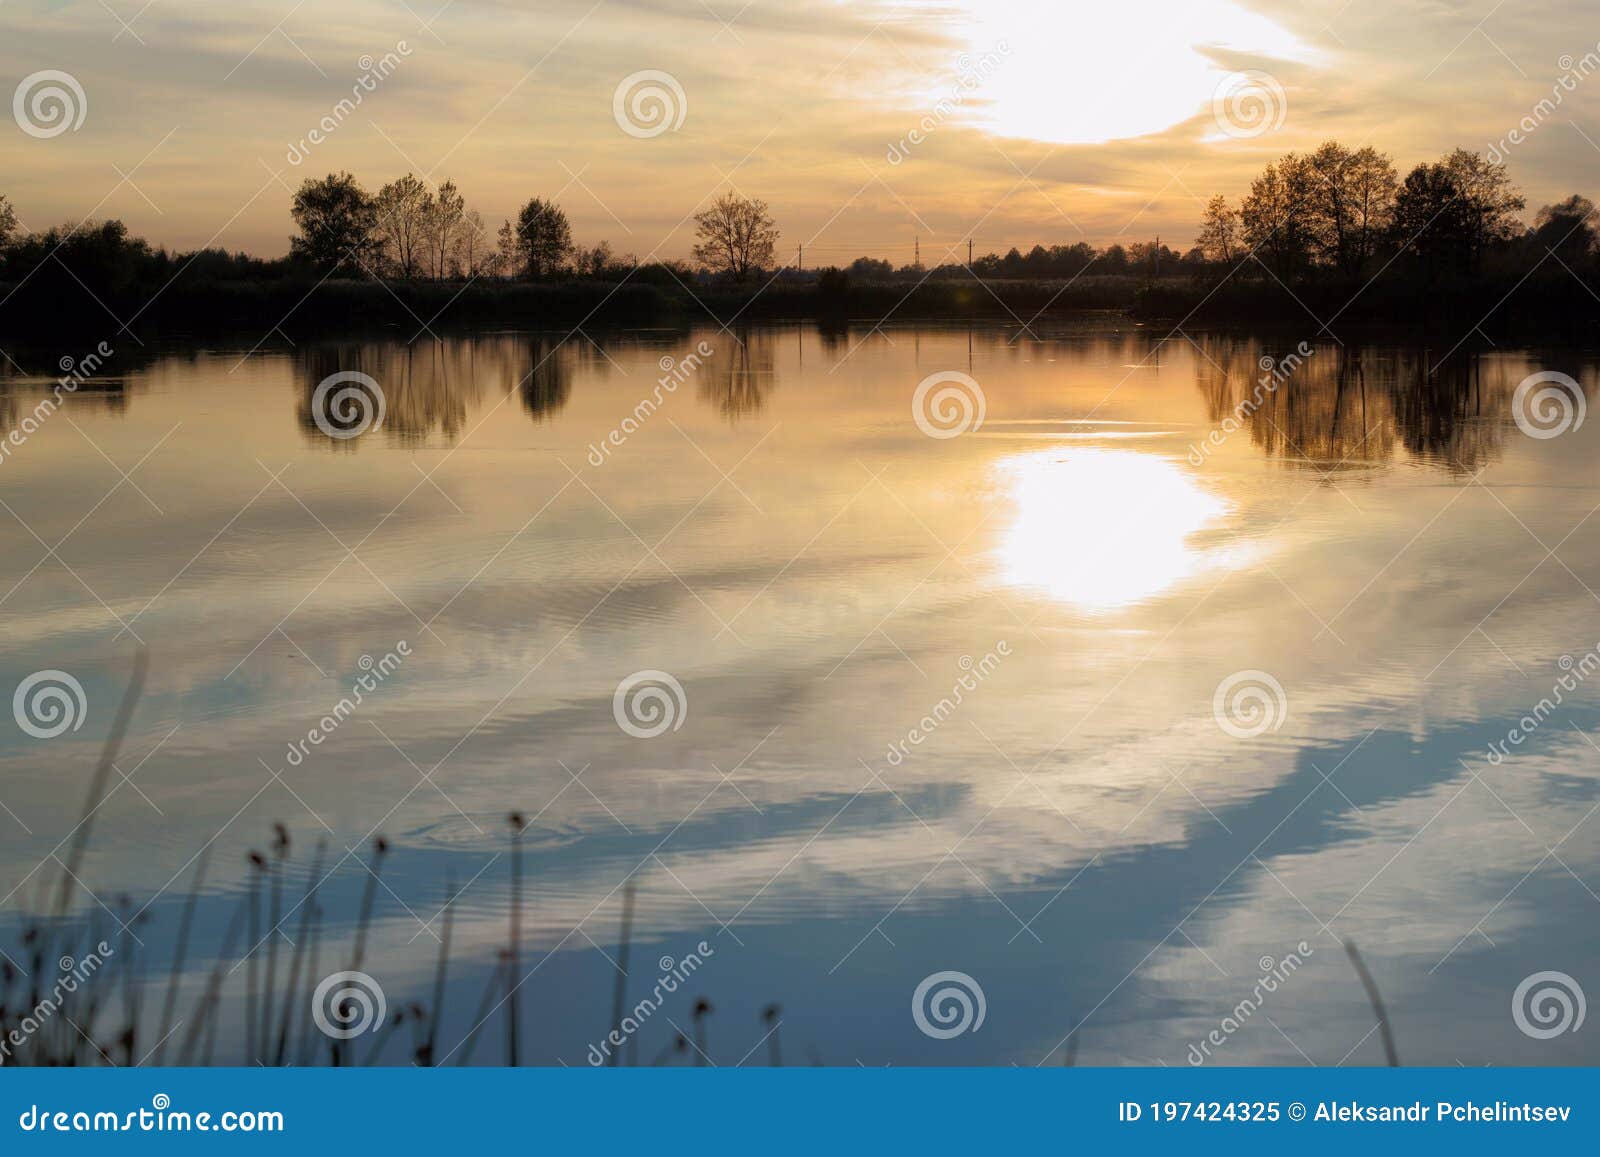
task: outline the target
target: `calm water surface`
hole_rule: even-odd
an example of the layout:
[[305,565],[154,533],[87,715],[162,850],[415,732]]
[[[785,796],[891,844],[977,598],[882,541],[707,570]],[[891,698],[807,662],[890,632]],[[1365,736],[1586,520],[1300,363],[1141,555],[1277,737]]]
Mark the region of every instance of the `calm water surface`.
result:
[[[0,874],[6,945],[55,879],[138,640],[148,645],[151,674],[80,873],[79,912],[111,929],[137,910],[142,966],[162,979],[198,852],[213,849],[190,965],[196,993],[249,884],[246,856],[284,822],[292,837],[286,906],[300,896],[321,839],[320,973],[348,961],[374,834],[389,838],[364,962],[395,1009],[429,995],[447,900],[456,894],[443,1052],[502,1060],[505,1009],[462,1051],[508,928],[512,808],[526,814],[521,1004],[525,1057],[578,1065],[608,1028],[625,877],[637,880],[630,1005],[692,952],[696,976],[642,1020],[635,1055],[648,1064],[708,997],[707,1050],[718,1064],[767,1062],[763,1008],[778,1002],[785,1063],[1061,1064],[1072,1031],[1079,1064],[1179,1064],[1254,992],[1260,1005],[1210,1050],[1221,1064],[1382,1063],[1375,1021],[1340,941],[1357,942],[1386,998],[1406,1063],[1596,1063],[1600,1035],[1530,1039],[1512,1020],[1512,990],[1530,973],[1559,969],[1600,994],[1600,850],[1594,841],[1600,690],[1579,680],[1600,638],[1600,421],[1545,440],[1513,424],[1513,390],[1532,372],[1557,369],[1593,388],[1596,358],[1573,350],[1460,350],[1324,344],[1249,416],[1222,424],[1298,339],[1174,339],[1106,322],[1026,337],[1012,329],[906,328],[828,335],[809,327],[560,338],[532,336],[128,350],[0,462],[0,600],[6,696],[35,671],[66,671],[85,688],[82,727],[37,740],[7,717],[0,733]],[[936,1040],[911,1015],[918,982],[947,969],[969,975],[985,997],[982,1028]],[[913,417],[917,383],[942,370],[971,374],[984,396],[981,427],[932,438]],[[332,438],[320,381],[356,369],[384,391],[383,423],[354,438]],[[8,429],[32,411],[50,383],[7,371],[0,398]],[[242,969],[231,976],[218,1058],[244,1062]],[[1577,687],[1524,723],[1572,665]],[[286,968],[298,913],[268,943]],[[641,671],[665,694],[615,697]],[[364,672],[373,686],[351,712],[337,707]],[[1257,982],[1294,959],[1293,974],[1262,997]],[[383,1057],[409,1060],[403,1031]]]

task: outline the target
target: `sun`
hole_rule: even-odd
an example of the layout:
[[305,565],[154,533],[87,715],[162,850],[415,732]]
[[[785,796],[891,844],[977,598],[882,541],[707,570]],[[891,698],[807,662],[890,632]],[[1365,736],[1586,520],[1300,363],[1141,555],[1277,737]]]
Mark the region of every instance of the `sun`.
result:
[[972,123],[997,135],[1068,144],[1088,144],[1133,138],[1163,131],[1207,108],[1227,72],[1206,51],[1219,49],[1250,54],[1254,59],[1312,60],[1315,51],[1275,22],[1230,0],[1055,0],[963,0],[962,36],[969,47],[964,57],[991,63],[972,97]]

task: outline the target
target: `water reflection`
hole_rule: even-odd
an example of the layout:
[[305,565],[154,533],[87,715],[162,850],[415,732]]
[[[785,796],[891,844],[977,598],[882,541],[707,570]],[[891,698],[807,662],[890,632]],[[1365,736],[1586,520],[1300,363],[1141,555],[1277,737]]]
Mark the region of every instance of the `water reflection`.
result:
[[711,340],[717,355],[700,374],[699,396],[732,421],[761,413],[771,392],[778,384],[776,365],[779,335],[773,331],[745,326]]
[[1016,514],[1001,540],[999,556],[1005,580],[1092,611],[1105,611],[1141,602],[1207,567],[1223,563],[1223,552],[1202,548],[1193,540],[1230,510],[1229,503],[1206,490],[1191,473],[1165,458],[1134,452],[1090,449],[1039,452],[1006,460],[996,467]]
[[[120,409],[73,399],[0,467],[1,695],[42,669],[68,672],[84,686],[88,722],[48,742],[0,729],[0,937],[36,902],[39,866],[72,828],[128,667],[129,628],[151,645],[152,674],[82,868],[81,908],[130,892],[150,970],[163,978],[197,848],[216,836],[183,1008],[258,880],[247,856],[287,824],[297,886],[323,838],[338,864],[316,908],[322,965],[349,960],[358,934],[392,1005],[430,1001],[441,908],[457,893],[443,1051],[470,1030],[507,933],[512,883],[506,813],[526,809],[521,927],[537,970],[523,986],[529,1059],[580,1064],[608,1016],[624,875],[639,882],[633,959],[653,962],[706,940],[717,952],[698,981],[717,1009],[709,1051],[732,1064],[761,1038],[763,1007],[783,1003],[785,1049],[837,1063],[1038,1063],[1077,1025],[1084,1063],[1183,1063],[1187,1045],[1237,1004],[1262,957],[1314,944],[1305,984],[1285,987],[1265,1020],[1229,1039],[1227,1062],[1373,1061],[1370,1017],[1337,938],[1358,940],[1389,1001],[1407,1062],[1593,1061],[1596,1037],[1529,1042],[1504,1013],[1517,979],[1600,953],[1583,880],[1600,879],[1600,853],[1583,825],[1595,794],[1596,693],[1584,686],[1498,766],[1480,759],[1593,644],[1593,596],[1577,578],[1600,566],[1598,422],[1541,441],[1511,423],[1511,393],[1535,369],[1561,369],[1593,389],[1595,357],[1577,350],[1459,351],[1447,360],[1414,345],[1323,345],[1199,464],[1186,454],[1249,399],[1275,340],[1211,335],[1165,345],[1127,325],[1084,324],[1034,339],[1013,329],[785,327],[598,335],[488,334],[433,343],[341,342],[294,351],[176,350],[123,372]],[[935,1043],[904,1012],[921,977],[954,967],[979,978],[991,1000],[984,1032]],[[369,373],[386,391],[385,422],[339,454],[305,408],[327,374]],[[909,413],[918,381],[951,368],[972,374],[988,399],[983,430],[944,440],[925,437]],[[638,671],[667,671],[684,689],[682,724],[646,741],[618,726],[615,690]],[[1268,671],[1287,695],[1276,725],[1244,741],[1217,726],[1213,695],[1224,679]],[[399,639],[412,654],[349,714],[337,704]],[[692,1012],[675,1004],[643,1032],[640,1055],[655,1056]],[[391,839],[378,888],[360,864],[374,828]],[[244,1060],[240,1017],[229,1016],[216,1055]],[[42,387],[13,377],[0,392],[28,412]],[[283,752],[315,728],[329,734],[292,767]],[[504,1057],[497,1015],[476,1059]],[[242,1000],[243,967],[228,972],[230,1009]],[[977,681],[972,658],[1005,655]]]
[[[535,336],[517,343],[516,354],[508,371],[514,374],[523,407],[537,422],[553,418],[565,407],[571,395],[574,364],[584,351],[584,346],[575,346],[550,337]],[[599,369],[591,365],[587,367],[594,373]]]
[[[1251,441],[1269,455],[1325,472],[1357,470],[1394,461],[1399,451],[1457,473],[1472,473],[1498,456],[1506,431],[1512,397],[1518,384],[1541,366],[1539,360],[1516,354],[1499,355],[1425,348],[1320,344],[1277,387],[1270,387],[1274,364],[1287,350],[1251,337],[1209,335],[1200,338],[1196,381],[1213,424],[1237,417],[1248,429]],[[1583,388],[1592,393],[1596,379],[1590,373]]]

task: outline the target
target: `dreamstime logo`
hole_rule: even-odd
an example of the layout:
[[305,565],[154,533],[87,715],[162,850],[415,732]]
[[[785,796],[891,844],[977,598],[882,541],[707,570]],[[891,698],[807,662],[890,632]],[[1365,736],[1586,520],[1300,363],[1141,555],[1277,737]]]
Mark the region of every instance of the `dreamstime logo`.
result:
[[1509,747],[1519,747],[1551,717],[1566,700],[1566,695],[1577,691],[1591,675],[1600,670],[1600,643],[1576,660],[1569,654],[1562,654],[1556,662],[1562,673],[1554,683],[1549,694],[1543,697],[1509,729],[1503,740],[1490,742],[1487,751],[1488,762],[1498,767],[1510,754]]
[[365,693],[373,692],[398,669],[403,660],[412,654],[408,639],[398,641],[394,649],[385,653],[381,659],[375,660],[368,654],[361,655],[357,664],[363,673],[352,682],[348,693],[335,704],[332,710],[309,729],[305,738],[288,744],[285,760],[292,766],[300,766],[309,755],[311,747],[320,746],[365,702]]
[[1238,431],[1262,406],[1315,352],[1309,343],[1302,341],[1293,351],[1277,360],[1269,355],[1260,356],[1257,363],[1261,373],[1250,396],[1240,401],[1233,411],[1198,445],[1190,443],[1187,459],[1194,467],[1202,466],[1214,449],[1221,447],[1230,435]]
[[949,1039],[969,1031],[976,1032],[982,1027],[986,1013],[986,1001],[982,988],[972,976],[959,971],[940,971],[925,977],[917,986],[912,997],[912,1015],[918,1029],[933,1039]]
[[318,984],[312,997],[312,1016],[316,1025],[325,1035],[338,1040],[350,1039],[380,1029],[386,1016],[386,1003],[382,988],[373,977],[361,971],[341,971],[329,975]]
[[1215,721],[1223,731],[1234,738],[1247,739],[1280,729],[1288,714],[1288,702],[1285,690],[1279,681],[1269,673],[1261,670],[1250,669],[1233,673],[1220,682],[1214,693],[1212,708]]
[[1527,977],[1519,983],[1512,997],[1512,1018],[1521,1032],[1533,1039],[1549,1039],[1567,1032],[1578,1032],[1586,1016],[1586,1000],[1579,982],[1568,974],[1558,971],[1541,971]]
[[1226,136],[1239,139],[1255,138],[1281,128],[1287,116],[1288,104],[1286,92],[1274,76],[1259,70],[1247,70],[1228,74],[1222,80],[1213,94],[1213,116],[1218,129]]
[[13,699],[13,713],[18,726],[26,733],[36,739],[50,739],[81,728],[87,713],[86,695],[79,680],[65,671],[48,669],[32,673],[17,686]]
[[1569,375],[1556,371],[1541,371],[1525,378],[1515,390],[1512,403],[1514,421],[1524,434],[1537,439],[1546,440],[1580,428],[1586,415],[1586,402],[1582,386]]
[[297,166],[306,160],[312,148],[326,141],[363,102],[366,94],[371,93],[398,68],[401,61],[412,53],[407,41],[399,40],[393,50],[376,59],[370,54],[363,54],[357,61],[361,74],[352,85],[350,97],[341,98],[299,141],[289,144],[285,159],[291,164]]
[[899,766],[910,755],[909,746],[921,746],[965,701],[966,693],[973,692],[997,670],[1001,658],[1010,656],[1012,652],[1008,641],[1001,639],[995,648],[976,661],[969,655],[963,655],[957,664],[962,672],[952,686],[950,694],[944,697],[913,727],[908,730],[904,740],[897,740],[888,746],[886,758],[890,766]]
[[1566,95],[1575,91],[1581,83],[1600,69],[1600,43],[1594,49],[1587,51],[1583,57],[1576,59],[1570,54],[1563,54],[1557,61],[1563,73],[1552,86],[1550,96],[1541,98],[1519,122],[1497,143],[1490,142],[1486,155],[1492,164],[1501,164],[1512,149],[1528,140],[1565,102]]
[[987,52],[975,60],[969,53],[962,53],[956,58],[957,80],[948,93],[935,101],[927,113],[899,141],[891,143],[885,157],[891,165],[899,165],[909,156],[912,149],[926,141],[932,133],[957,113],[967,100],[998,67],[1001,58],[1010,55],[1009,43],[1002,40],[997,43],[995,52]]
[[676,731],[682,728],[687,712],[687,697],[682,685],[672,674],[659,670],[649,669],[632,673],[617,686],[613,699],[613,713],[618,726],[626,733],[636,738],[646,739],[658,737],[669,730]]
[[587,1051],[587,1059],[591,1066],[599,1067],[607,1062],[662,1006],[670,995],[677,993],[716,951],[707,942],[701,941],[679,960],[665,954],[658,959],[660,974],[652,990],[635,1004],[598,1044],[591,1044]]
[[311,414],[315,426],[330,438],[337,440],[353,439],[381,426],[386,410],[385,395],[379,383],[369,375],[359,371],[339,371],[324,378],[314,389],[311,400]]
[[25,133],[38,139],[50,139],[68,131],[76,131],[83,125],[87,112],[87,97],[81,84],[70,74],[61,70],[47,69],[32,73],[21,81],[14,92],[13,111],[16,122]]
[[623,79],[615,89],[613,99],[613,116],[619,127],[627,134],[639,139],[650,139],[681,128],[687,113],[687,97],[676,77],[662,70],[646,69],[631,74]]
[[632,411],[599,442],[589,444],[587,459],[592,466],[599,467],[605,464],[614,448],[620,448],[664,403],[667,397],[675,393],[678,387],[696,373],[706,359],[713,355],[714,349],[707,341],[701,340],[690,353],[679,359],[663,355],[657,363],[662,373],[651,396],[641,398]]
[[17,426],[8,432],[0,443],[0,464],[4,463],[16,449],[24,445],[62,405],[66,396],[75,393],[83,382],[97,374],[114,351],[107,342],[101,341],[90,353],[77,359],[65,355],[57,362],[62,374],[51,390],[51,395],[40,400],[30,413],[24,414]]
[[76,959],[70,955],[62,955],[57,963],[60,974],[50,992],[45,994],[29,1009],[16,1019],[0,1040],[0,1064],[4,1064],[62,1009],[68,997],[78,993],[116,951],[103,939],[93,948]]
[[1313,949],[1306,941],[1299,941],[1295,948],[1280,959],[1265,954],[1257,961],[1260,974],[1250,993],[1239,1000],[1205,1036],[1190,1044],[1186,1058],[1193,1067],[1201,1065],[1230,1040],[1266,1002],[1266,997],[1274,993],[1302,968],[1306,959],[1315,954]]
[[927,436],[938,439],[950,439],[981,428],[986,412],[986,398],[980,385],[972,376],[960,371],[949,370],[935,373],[923,379],[917,386],[912,399],[912,415],[919,429]]

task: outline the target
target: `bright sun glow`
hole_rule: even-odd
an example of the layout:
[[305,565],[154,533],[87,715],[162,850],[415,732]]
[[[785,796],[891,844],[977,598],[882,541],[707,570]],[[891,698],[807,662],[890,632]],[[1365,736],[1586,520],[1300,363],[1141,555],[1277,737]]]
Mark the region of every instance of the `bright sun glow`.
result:
[[1000,545],[1001,570],[1007,583],[1043,590],[1053,597],[1092,611],[1114,610],[1148,599],[1198,571],[1223,562],[1222,552],[1209,552],[1191,542],[1192,537],[1217,522],[1231,509],[1228,503],[1204,490],[1189,474],[1169,460],[1136,452],[1099,450],[1054,450],[1010,459],[999,466],[1017,512]]
[[1104,142],[1156,133],[1207,109],[1226,71],[1203,54],[1204,49],[1219,48],[1275,59],[1306,60],[1313,54],[1306,45],[1273,21],[1228,0],[965,0],[968,51],[974,60],[995,52],[1003,41],[1008,49],[974,95],[975,122],[997,134],[1068,144]]

